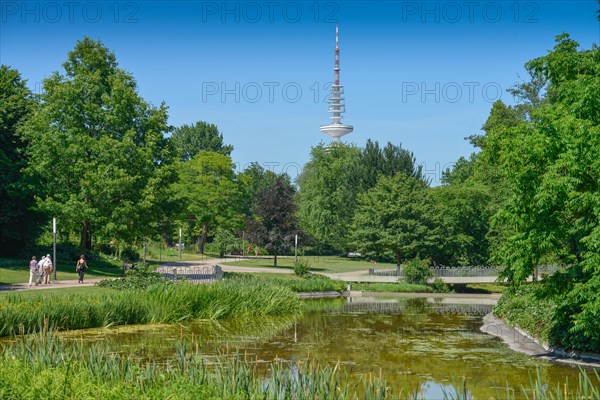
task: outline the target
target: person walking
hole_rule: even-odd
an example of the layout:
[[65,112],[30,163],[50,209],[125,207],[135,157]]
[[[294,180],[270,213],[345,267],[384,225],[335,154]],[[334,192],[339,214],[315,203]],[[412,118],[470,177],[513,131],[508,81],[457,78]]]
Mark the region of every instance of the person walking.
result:
[[53,271],[53,265],[52,260],[49,254],[46,257],[45,263],[43,264],[44,276],[44,284],[50,284],[50,277]]
[[81,255],[79,260],[77,262],[76,266],[76,270],[79,274],[79,278],[78,283],[83,283],[85,269],[89,268],[88,267],[83,255]]
[[37,286],[42,283],[43,271],[43,266],[45,262],[46,256],[43,256],[37,264],[36,279],[35,285]]
[[29,280],[29,286],[32,286],[32,283],[35,278],[36,282],[37,282],[37,263],[36,256],[32,256],[32,258],[29,264],[30,277]]

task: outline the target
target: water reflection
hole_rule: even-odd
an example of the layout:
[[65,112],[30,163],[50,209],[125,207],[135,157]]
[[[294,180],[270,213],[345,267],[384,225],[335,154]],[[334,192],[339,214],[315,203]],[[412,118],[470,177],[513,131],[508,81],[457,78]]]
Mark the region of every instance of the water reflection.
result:
[[567,378],[572,384],[577,381],[578,369],[528,357],[510,350],[498,339],[480,332],[482,316],[491,310],[491,304],[461,304],[449,299],[390,299],[354,298],[352,299],[318,300],[306,302],[302,318],[296,319],[255,319],[223,322],[201,321],[192,324],[143,327],[125,327],[69,333],[73,337],[85,337],[86,341],[104,341],[114,350],[153,360],[167,359],[173,356],[176,342],[182,337],[193,338],[200,343],[205,354],[212,355],[236,351],[244,354],[247,359],[266,363],[276,359],[289,361],[292,366],[310,360],[321,365],[342,365],[350,377],[382,375],[395,393],[419,393],[427,399],[444,398],[444,393],[455,394],[466,390],[477,399],[505,398],[507,385],[519,395],[522,386],[530,387],[530,378],[539,374],[544,382],[563,383]]

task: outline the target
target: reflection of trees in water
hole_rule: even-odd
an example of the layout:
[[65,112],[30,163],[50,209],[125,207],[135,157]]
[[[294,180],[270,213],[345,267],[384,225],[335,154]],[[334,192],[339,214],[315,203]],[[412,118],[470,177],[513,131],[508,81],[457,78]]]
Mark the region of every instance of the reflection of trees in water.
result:
[[379,375],[380,368],[386,381],[397,393],[402,389],[411,393],[428,384],[431,393],[453,384],[459,388],[464,375],[469,392],[476,398],[502,397],[506,392],[498,393],[494,387],[505,388],[507,382],[520,393],[520,387],[529,385],[529,374],[535,382],[537,366],[541,381],[562,384],[567,376],[575,383],[577,371],[539,361],[511,351],[494,338],[479,332],[480,317],[456,313],[460,309],[469,309],[470,305],[455,305],[429,301],[423,298],[399,299],[379,299],[375,302],[365,298],[349,302],[345,299],[311,300],[306,303],[302,316],[297,320],[264,318],[242,319],[223,322],[201,321],[185,325],[163,325],[151,327],[120,327],[112,329],[82,331],[73,335],[79,342],[81,337],[107,342],[112,350],[154,360],[162,360],[174,357],[174,348],[182,335],[190,345],[192,334],[205,355],[240,352],[248,355],[248,360],[272,361],[276,358],[303,365],[308,359],[320,365],[334,365],[339,361],[343,372],[353,379],[371,374]]

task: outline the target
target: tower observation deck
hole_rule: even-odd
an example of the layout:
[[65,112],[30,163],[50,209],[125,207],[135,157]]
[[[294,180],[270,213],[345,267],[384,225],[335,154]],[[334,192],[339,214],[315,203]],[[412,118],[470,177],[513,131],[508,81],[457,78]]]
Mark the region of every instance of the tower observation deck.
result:
[[342,124],[342,115],[345,111],[344,99],[342,96],[344,93],[343,87],[340,83],[339,43],[339,29],[337,24],[336,26],[336,35],[335,58],[334,74],[335,80],[331,87],[330,96],[328,100],[329,104],[328,112],[331,114],[331,124],[320,126],[320,130],[324,133],[332,137],[334,141],[340,141],[341,137],[353,131],[353,126]]

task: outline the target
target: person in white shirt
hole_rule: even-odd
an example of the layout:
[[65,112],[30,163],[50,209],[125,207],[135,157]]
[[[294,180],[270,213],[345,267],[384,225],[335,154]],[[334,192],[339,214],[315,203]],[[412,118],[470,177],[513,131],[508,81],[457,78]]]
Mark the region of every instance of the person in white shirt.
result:
[[37,263],[38,263],[35,256],[32,256],[32,258],[29,264],[30,275],[29,282],[29,286],[31,286],[35,275],[35,279],[37,282]]
[[35,284],[37,286],[42,283],[43,272],[43,268],[46,258],[46,256],[43,256],[37,264],[37,276]]
[[48,254],[45,261],[43,265],[44,279],[44,284],[50,284],[50,278],[51,274],[53,271],[53,265],[52,260],[49,254]]

